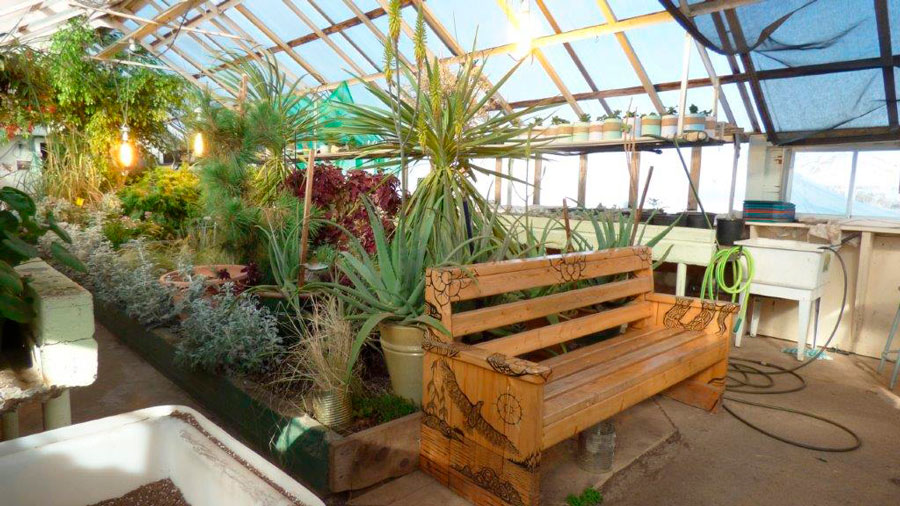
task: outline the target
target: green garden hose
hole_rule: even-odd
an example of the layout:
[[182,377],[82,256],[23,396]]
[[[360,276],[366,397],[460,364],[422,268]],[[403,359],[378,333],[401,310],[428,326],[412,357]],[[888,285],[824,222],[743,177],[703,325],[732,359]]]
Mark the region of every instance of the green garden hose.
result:
[[[732,303],[740,302],[741,295],[748,291],[755,274],[755,265],[752,255],[741,246],[736,246],[726,249],[719,249],[713,256],[705,271],[700,292],[701,299],[708,300],[717,300],[717,290],[730,294]],[[747,304],[743,303],[734,326],[739,329],[744,320]],[[730,285],[726,278],[726,269],[729,264],[732,265],[732,281]]]

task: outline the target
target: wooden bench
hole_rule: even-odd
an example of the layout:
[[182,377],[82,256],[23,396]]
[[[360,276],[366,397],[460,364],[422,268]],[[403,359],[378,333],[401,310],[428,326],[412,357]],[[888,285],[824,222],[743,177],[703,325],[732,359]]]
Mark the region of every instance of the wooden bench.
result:
[[[427,270],[425,297],[429,314],[441,321],[448,334],[432,328],[425,342],[423,412],[420,462],[423,469],[450,489],[480,505],[527,505],[540,503],[539,478],[542,451],[660,392],[708,410],[716,406],[724,389],[730,331],[736,306],[654,293],[650,251],[645,246]],[[616,327],[625,329],[620,335],[536,362],[516,357],[552,347],[559,352],[560,344]],[[460,341],[465,336],[530,321],[527,330],[470,345]],[[547,295],[490,306],[488,297],[543,288],[556,288]],[[591,307],[552,325],[545,317]],[[454,312],[453,303],[479,299],[467,311]],[[545,326],[535,326],[535,319],[544,319]],[[604,284],[585,281],[603,277]]]

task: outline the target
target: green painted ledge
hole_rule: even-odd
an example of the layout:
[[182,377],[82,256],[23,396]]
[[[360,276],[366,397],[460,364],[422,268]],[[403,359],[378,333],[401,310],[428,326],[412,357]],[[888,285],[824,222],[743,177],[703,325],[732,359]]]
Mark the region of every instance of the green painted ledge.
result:
[[232,428],[236,429],[244,441],[269,460],[274,462],[295,478],[314,489],[320,494],[329,492],[329,447],[342,438],[307,416],[288,416],[280,414],[250,395],[229,378],[178,366],[174,361],[175,348],[165,329],[147,329],[116,307],[97,301],[95,305],[95,317],[118,338]]

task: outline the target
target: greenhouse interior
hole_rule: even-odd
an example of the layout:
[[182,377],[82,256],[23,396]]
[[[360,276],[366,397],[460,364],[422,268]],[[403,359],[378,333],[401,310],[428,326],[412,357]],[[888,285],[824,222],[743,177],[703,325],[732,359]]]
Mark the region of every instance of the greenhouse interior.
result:
[[0,266],[0,503],[4,506],[555,505],[900,504],[900,210],[900,0],[0,0]]

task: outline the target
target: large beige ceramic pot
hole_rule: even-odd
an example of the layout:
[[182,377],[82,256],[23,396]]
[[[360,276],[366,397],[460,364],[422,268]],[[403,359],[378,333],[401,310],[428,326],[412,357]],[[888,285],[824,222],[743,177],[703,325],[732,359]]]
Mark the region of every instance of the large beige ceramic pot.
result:
[[424,355],[422,344],[425,337],[425,330],[419,327],[386,323],[380,326],[381,344],[394,393],[400,396],[411,400],[420,406],[422,398],[423,359]]

